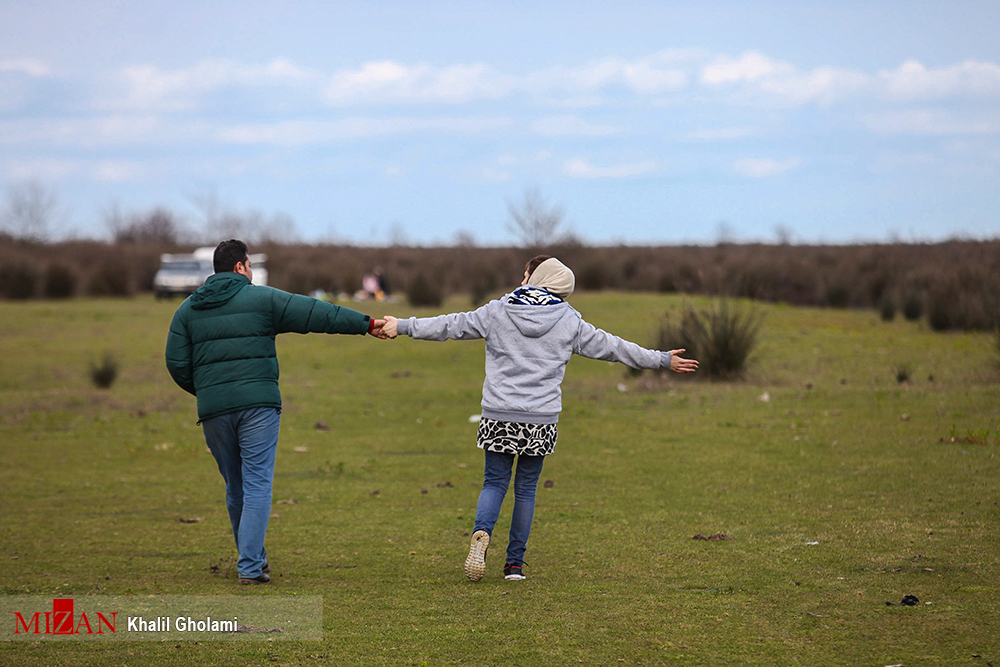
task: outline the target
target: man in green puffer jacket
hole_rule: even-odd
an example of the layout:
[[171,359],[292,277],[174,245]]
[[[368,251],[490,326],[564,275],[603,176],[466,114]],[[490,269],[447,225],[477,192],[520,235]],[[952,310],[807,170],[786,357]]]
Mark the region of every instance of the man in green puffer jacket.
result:
[[216,273],[178,307],[171,323],[166,346],[166,366],[177,385],[197,398],[198,415],[208,444],[226,484],[227,506],[239,555],[237,567],[241,585],[270,582],[264,539],[271,510],[271,494],[281,406],[275,336],[280,333],[371,334],[382,339],[383,320],[375,320],[357,311],[268,287],[252,285],[252,269],[246,244],[235,239],[219,243],[213,258]]

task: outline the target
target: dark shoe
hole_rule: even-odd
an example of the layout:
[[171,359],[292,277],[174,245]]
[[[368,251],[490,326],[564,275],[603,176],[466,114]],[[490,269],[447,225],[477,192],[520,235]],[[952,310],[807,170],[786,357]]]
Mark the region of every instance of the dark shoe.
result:
[[485,562],[486,556],[490,541],[490,536],[486,531],[480,530],[474,533],[471,539],[470,550],[464,565],[464,571],[469,580],[474,581],[478,581],[482,579],[485,573],[486,566]]
[[262,573],[269,574],[271,570],[269,564],[266,560],[265,562],[262,569]]
[[504,576],[505,580],[523,580],[527,577],[524,575],[522,565],[506,564],[504,568]]
[[265,584],[270,582],[271,580],[268,574],[262,572],[258,577],[254,578],[245,578],[241,577],[238,582],[242,585],[246,585]]

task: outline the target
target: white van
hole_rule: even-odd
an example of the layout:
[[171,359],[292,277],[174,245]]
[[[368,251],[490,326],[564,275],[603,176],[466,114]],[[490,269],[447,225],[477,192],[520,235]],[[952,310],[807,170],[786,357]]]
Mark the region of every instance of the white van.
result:
[[[157,298],[169,298],[176,294],[189,295],[202,286],[207,278],[214,274],[213,259],[214,247],[202,247],[189,254],[161,254],[160,267],[154,277],[153,288]],[[267,255],[260,253],[249,255],[253,272],[253,283],[257,285],[267,285],[268,273],[266,265]]]

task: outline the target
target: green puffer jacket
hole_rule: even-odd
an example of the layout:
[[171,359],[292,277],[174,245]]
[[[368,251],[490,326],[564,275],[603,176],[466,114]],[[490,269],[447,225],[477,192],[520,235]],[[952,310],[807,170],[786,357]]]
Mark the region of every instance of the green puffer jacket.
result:
[[281,407],[275,337],[279,332],[363,334],[368,333],[370,317],[356,311],[268,287],[252,285],[247,277],[237,273],[226,272],[211,275],[204,285],[182,303],[171,321],[166,347],[166,365],[174,381],[183,389],[196,396],[199,421],[253,407]]

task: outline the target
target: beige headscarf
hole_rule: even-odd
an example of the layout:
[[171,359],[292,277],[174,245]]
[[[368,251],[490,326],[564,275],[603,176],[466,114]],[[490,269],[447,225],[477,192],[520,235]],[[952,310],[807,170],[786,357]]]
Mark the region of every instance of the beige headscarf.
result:
[[561,298],[566,299],[571,295],[575,288],[575,278],[574,273],[557,259],[551,258],[541,263],[529,277],[528,283],[544,289]]

